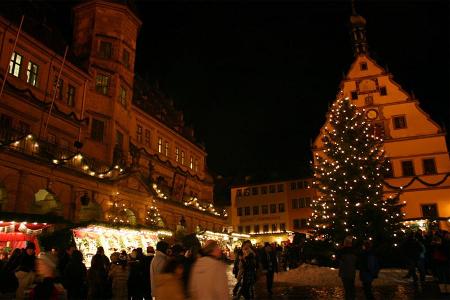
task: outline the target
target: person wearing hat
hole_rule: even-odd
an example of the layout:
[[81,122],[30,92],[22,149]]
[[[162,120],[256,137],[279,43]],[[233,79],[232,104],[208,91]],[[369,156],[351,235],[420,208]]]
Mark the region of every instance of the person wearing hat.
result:
[[27,242],[26,247],[22,252],[19,265],[15,274],[18,280],[18,287],[16,291],[16,299],[24,299],[24,294],[26,290],[30,287],[34,280],[35,276],[35,259],[36,261],[35,250],[36,248],[34,242]]
[[228,299],[228,288],[226,272],[226,267],[224,263],[220,261],[222,254],[222,252],[217,241],[212,240],[208,240],[202,249],[203,257],[199,258],[194,264],[191,271],[191,277],[189,283],[189,294],[192,300],[224,300]]

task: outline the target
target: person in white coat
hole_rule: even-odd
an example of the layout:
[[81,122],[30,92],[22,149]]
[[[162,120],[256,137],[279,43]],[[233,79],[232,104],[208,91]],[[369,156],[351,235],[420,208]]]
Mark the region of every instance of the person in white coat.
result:
[[157,277],[159,273],[160,275],[164,269],[169,258],[166,253],[169,248],[169,244],[168,243],[163,241],[159,241],[156,246],[156,252],[154,257],[152,260],[150,267],[150,280],[152,295],[154,298],[153,292],[155,287],[156,277]]
[[202,253],[204,256],[198,259],[194,264],[191,271],[191,277],[189,283],[189,294],[192,300],[228,300],[229,298],[228,287],[225,264],[219,260],[222,256],[222,252],[217,242],[212,240],[208,240],[202,249]]

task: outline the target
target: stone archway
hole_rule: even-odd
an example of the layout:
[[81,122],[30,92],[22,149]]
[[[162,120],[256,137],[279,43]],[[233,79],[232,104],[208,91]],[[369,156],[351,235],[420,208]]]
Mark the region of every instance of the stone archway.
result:
[[34,195],[34,200],[31,209],[33,213],[42,214],[49,214],[62,215],[62,205],[53,192],[47,189],[41,189],[36,193]]

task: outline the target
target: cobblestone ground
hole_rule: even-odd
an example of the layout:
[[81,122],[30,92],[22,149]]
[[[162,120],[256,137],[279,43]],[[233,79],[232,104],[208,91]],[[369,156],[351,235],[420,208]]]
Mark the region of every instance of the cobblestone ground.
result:
[[[264,280],[260,280],[255,287],[255,299],[312,299],[320,300],[325,299],[344,299],[344,292],[342,287],[324,287],[290,286],[286,284],[278,283],[274,283],[273,291],[273,295],[269,296],[267,293]],[[450,299],[450,295],[441,295],[437,285],[431,281],[427,281],[422,287],[414,287],[412,283],[407,282],[399,284],[395,286],[383,287],[378,287],[374,288],[374,293],[375,299],[385,300],[396,299],[402,300],[417,299],[429,300]],[[233,267],[229,267],[227,273],[229,284],[230,300],[232,296],[232,290],[236,281],[231,271]],[[357,288],[357,299],[364,299],[364,295],[361,288]]]

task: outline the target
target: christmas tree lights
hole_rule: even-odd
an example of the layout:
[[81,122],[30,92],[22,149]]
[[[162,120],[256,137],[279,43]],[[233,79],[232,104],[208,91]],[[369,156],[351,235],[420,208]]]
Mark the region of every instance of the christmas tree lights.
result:
[[324,130],[322,138],[323,144],[322,152],[315,152],[314,175],[314,185],[318,188],[319,198],[313,201],[314,212],[309,220],[309,224],[313,229],[316,239],[324,239],[335,245],[339,245],[347,235],[353,235],[358,241],[369,239],[379,243],[397,244],[402,232],[402,216],[401,207],[398,203],[398,197],[393,196],[383,197],[383,175],[388,169],[388,164],[384,154],[383,145],[383,140],[374,134],[375,130],[371,123],[365,117],[364,110],[360,111],[346,98],[337,100],[330,109],[327,117],[329,124]]

